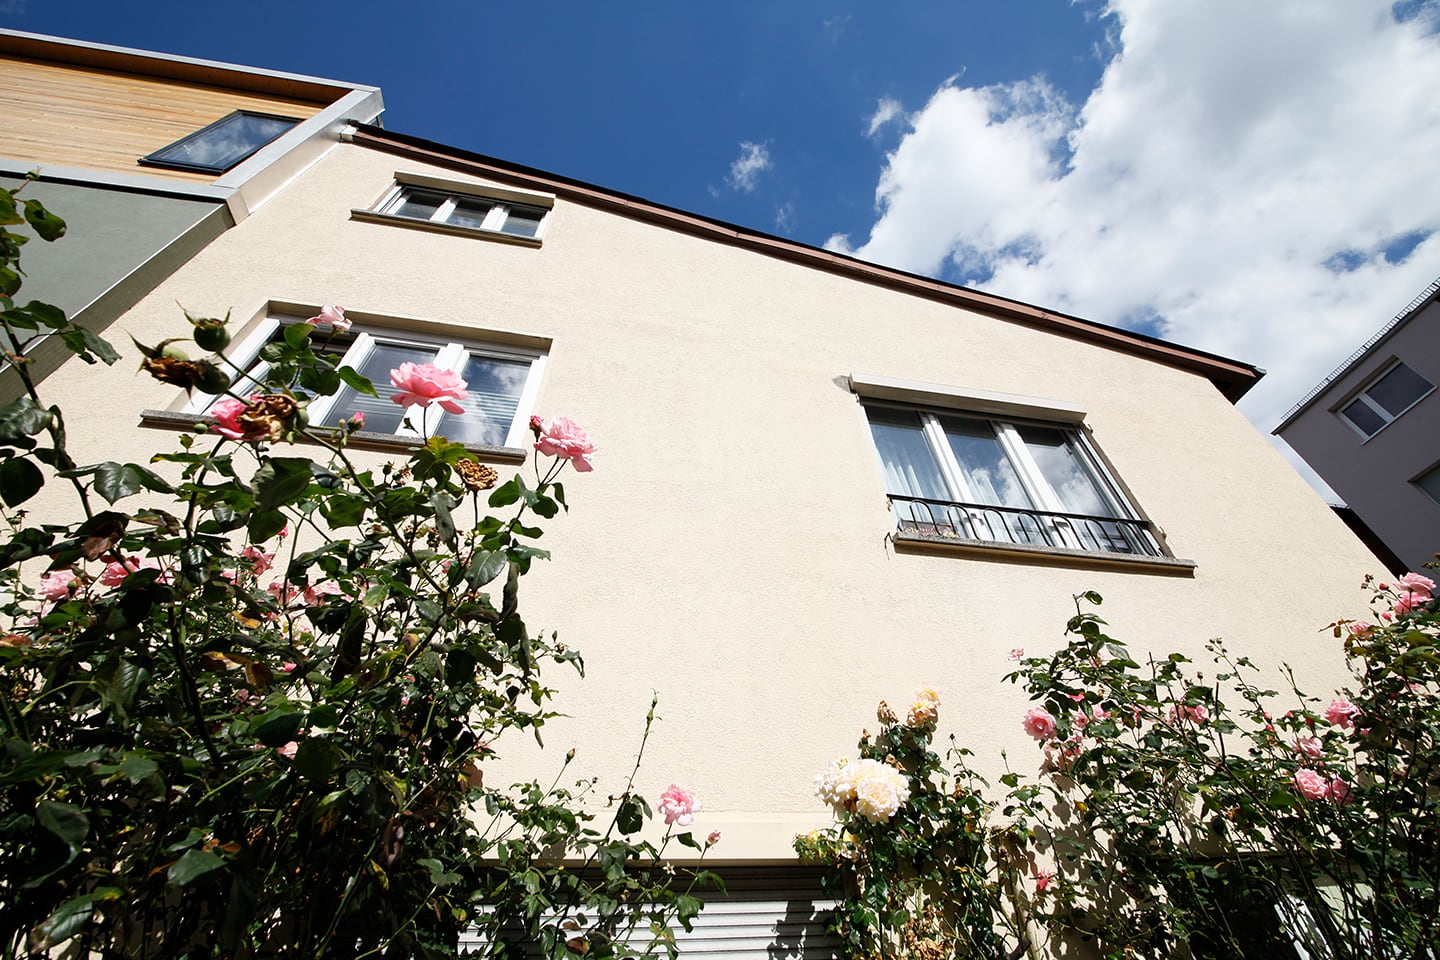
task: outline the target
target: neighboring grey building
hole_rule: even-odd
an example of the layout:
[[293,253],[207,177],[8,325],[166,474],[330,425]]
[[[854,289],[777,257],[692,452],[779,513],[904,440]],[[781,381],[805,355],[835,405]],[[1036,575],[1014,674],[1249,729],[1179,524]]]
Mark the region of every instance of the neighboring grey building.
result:
[[[375,122],[384,108],[378,88],[0,29],[0,185],[11,189],[35,172],[40,179],[24,187],[24,196],[37,198],[69,224],[63,243],[28,243],[22,261],[28,275],[18,299],[53,303],[90,328],[101,330],[217,236],[244,219],[338,141],[339,131],[349,122]],[[43,379],[68,353],[33,341],[26,348],[32,373]],[[9,364],[0,364],[0,402],[13,398],[21,387]]]
[[1301,455],[1407,569],[1418,570],[1440,550],[1440,393],[1440,283],[1438,279],[1290,411],[1275,431]]

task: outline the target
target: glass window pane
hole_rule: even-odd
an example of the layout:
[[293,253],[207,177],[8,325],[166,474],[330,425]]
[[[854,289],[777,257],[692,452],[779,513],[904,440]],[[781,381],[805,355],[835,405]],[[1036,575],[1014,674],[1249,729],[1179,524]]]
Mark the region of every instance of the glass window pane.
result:
[[1393,417],[1398,416],[1430,390],[1432,385],[1421,376],[1403,363],[1399,363],[1388,373],[1366,390],[1366,394],[1388,412]]
[[225,118],[208,128],[191,135],[150,155],[145,161],[155,164],[198,168],[214,172],[222,172],[232,167],[293,127],[298,121],[293,119],[236,113]]
[[[375,384],[378,396],[372,397],[359,393],[349,386],[343,387],[336,397],[325,425],[334,427],[357,412],[365,413],[365,430],[386,433],[397,432],[407,409],[390,400],[394,390],[390,382],[390,371],[403,362],[422,364],[434,362],[436,349],[378,342],[357,369]],[[424,429],[427,434],[433,434],[440,411],[433,403],[424,413]],[[422,429],[421,408],[411,408],[411,424],[417,431]]]
[[427,220],[431,219],[445,198],[438,194],[430,194],[412,191],[406,191],[400,198],[398,202],[388,212],[401,216]]
[[1063,430],[1030,426],[1017,426],[1017,431],[1044,478],[1052,489],[1062,505],[1064,512],[1096,516],[1116,516],[1115,512],[1102,492],[1097,480],[1079,452],[1075,449],[1074,442]]
[[1416,480],[1416,484],[1440,505],[1440,467],[1436,467]]
[[1368,437],[1376,432],[1388,422],[1361,399],[1356,399],[1341,410],[1341,414],[1364,433]]
[[494,204],[487,201],[462,199],[457,201],[456,205],[448,220],[453,225],[478,229],[482,227]]
[[950,501],[951,496],[923,434],[919,416],[916,412],[878,408],[867,408],[872,435],[883,464],[887,492],[896,495]]
[[1033,503],[1021,484],[1017,473],[1002,449],[991,425],[986,421],[942,416],[941,423],[954,455],[960,466],[974,502],[994,506],[1004,506],[1028,509],[1033,507]]
[[514,420],[519,400],[530,371],[531,361],[504,359],[471,355],[461,375],[467,383],[467,397],[461,404],[465,411],[462,415],[445,414],[438,431],[452,441],[469,445],[504,445]]
[[535,237],[546,212],[541,208],[523,207],[512,206],[509,210],[503,228],[503,232],[518,236]]

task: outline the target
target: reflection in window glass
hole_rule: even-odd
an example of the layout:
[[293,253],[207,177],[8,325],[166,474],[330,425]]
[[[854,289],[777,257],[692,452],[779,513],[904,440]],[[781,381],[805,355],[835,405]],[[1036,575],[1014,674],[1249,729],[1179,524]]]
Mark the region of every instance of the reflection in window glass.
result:
[[940,419],[946,436],[964,475],[974,503],[1031,509],[1033,503],[1024,490],[1013,466],[1005,455],[989,422],[945,417]]
[[221,173],[233,167],[299,123],[297,119],[238,111],[140,160],[141,165],[157,166],[201,172]]
[[469,445],[503,445],[511,427],[530,368],[530,362],[471,355],[461,375],[467,383],[467,398],[460,405],[466,410],[462,416],[446,414],[443,431],[449,440]]
[[1366,390],[1365,393],[1393,417],[1402,413],[1418,400],[1431,388],[1431,384],[1403,363],[1398,363],[1393,369]]
[[913,412],[871,408],[867,410],[873,437],[884,467],[887,492],[898,495],[940,500],[950,500],[947,487],[925,440],[918,415]]
[[1353,401],[1342,410],[1342,414],[1364,433],[1368,436],[1376,432],[1388,422],[1382,415],[1376,412],[1362,400],[1358,399]]
[[[394,391],[390,381],[390,371],[404,362],[420,364],[433,363],[436,350],[430,348],[379,342],[356,368],[358,372],[369,378],[376,388],[378,396],[373,397],[359,393],[347,385],[337,395],[325,425],[335,426],[359,412],[365,415],[365,430],[394,434],[399,428],[407,409],[389,400]],[[440,411],[434,404],[426,410],[424,424],[428,432],[432,432]],[[421,407],[411,408],[411,424],[417,431],[421,429]]]
[[1114,512],[1101,493],[1087,465],[1080,459],[1069,437],[1060,430],[1030,426],[1018,426],[1018,433],[1042,474],[1067,512],[1095,516],[1115,516]]

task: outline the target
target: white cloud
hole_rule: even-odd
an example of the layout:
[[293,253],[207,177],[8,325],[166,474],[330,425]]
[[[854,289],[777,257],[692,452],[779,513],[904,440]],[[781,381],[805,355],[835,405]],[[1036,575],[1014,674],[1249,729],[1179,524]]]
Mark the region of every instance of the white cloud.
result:
[[[1242,407],[1264,429],[1440,273],[1440,206],[1434,162],[1440,148],[1440,41],[1433,1],[1405,23],[1395,21],[1388,0],[1217,0],[1204,4],[1149,0],[1109,0],[1114,39],[1102,80],[1078,110],[1038,77],[979,89],[946,82],[919,113],[907,117],[906,134],[888,158],[877,187],[877,219],[864,243],[833,235],[826,247],[915,272],[953,276],[993,291],[1111,324],[1153,323],[1145,330],[1269,369]],[[1393,252],[1404,237],[1427,237],[1404,259]]]
[[894,120],[902,116],[903,108],[901,102],[889,97],[882,97],[877,104],[877,108],[868,121],[867,136],[874,138],[878,132]]
[[740,154],[732,163],[726,181],[734,190],[748,193],[754,191],[759,174],[773,166],[766,144],[743,141],[740,145]]
[[788,235],[792,232],[794,224],[794,207],[792,202],[786,202],[776,206],[774,221],[777,230]]

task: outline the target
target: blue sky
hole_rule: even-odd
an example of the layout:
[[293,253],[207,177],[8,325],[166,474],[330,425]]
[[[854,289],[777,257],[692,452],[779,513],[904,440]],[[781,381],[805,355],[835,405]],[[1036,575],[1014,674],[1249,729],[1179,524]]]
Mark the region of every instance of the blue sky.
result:
[[417,0],[407,3],[254,0],[243,5],[79,0],[0,0],[0,26],[380,85],[392,129],[508,159],[861,257],[1161,336],[1260,365],[1270,372],[1241,408],[1263,430],[1440,273],[1440,96],[1440,0],[899,0],[891,4],[737,0],[715,7],[673,2],[546,3]]

